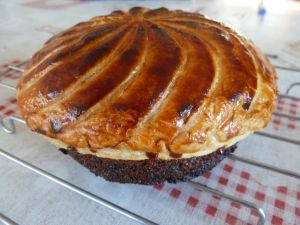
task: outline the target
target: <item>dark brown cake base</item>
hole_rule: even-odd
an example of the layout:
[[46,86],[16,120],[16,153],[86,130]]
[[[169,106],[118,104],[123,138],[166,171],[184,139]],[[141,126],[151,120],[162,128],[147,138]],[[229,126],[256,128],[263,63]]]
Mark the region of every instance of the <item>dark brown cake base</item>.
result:
[[109,181],[124,183],[131,183],[153,185],[162,183],[166,181],[171,183],[175,183],[179,181],[186,181],[205,173],[214,167],[230,153],[236,149],[236,144],[228,148],[222,148],[208,155],[198,157],[194,157],[186,159],[178,159],[162,160],[158,159],[136,160],[117,160],[105,158],[101,158],[91,155],[86,155],[78,153],[75,149],[69,149],[63,153],[67,153],[81,164],[86,167],[97,176],[100,176]]

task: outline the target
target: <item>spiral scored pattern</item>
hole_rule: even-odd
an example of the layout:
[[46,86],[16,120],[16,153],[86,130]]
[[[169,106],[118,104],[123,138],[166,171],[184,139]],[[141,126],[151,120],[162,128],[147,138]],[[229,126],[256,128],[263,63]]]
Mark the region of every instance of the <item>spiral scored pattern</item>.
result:
[[21,113],[30,128],[49,137],[63,145],[75,147],[83,153],[100,155],[105,152],[106,157],[123,158],[111,152],[126,152],[126,159],[136,159],[129,153],[159,153],[161,158],[168,158],[165,154],[187,157],[197,154],[207,154],[223,146],[229,146],[253,131],[263,128],[270,119],[276,94],[276,75],[273,67],[269,62],[252,43],[231,29],[218,22],[206,18],[202,15],[180,11],[170,11],[164,8],[152,10],[141,8],[132,8],[127,13],[116,11],[107,16],[95,17],[86,22],[80,23],[47,41],[41,50],[33,56],[18,85],[17,98]]

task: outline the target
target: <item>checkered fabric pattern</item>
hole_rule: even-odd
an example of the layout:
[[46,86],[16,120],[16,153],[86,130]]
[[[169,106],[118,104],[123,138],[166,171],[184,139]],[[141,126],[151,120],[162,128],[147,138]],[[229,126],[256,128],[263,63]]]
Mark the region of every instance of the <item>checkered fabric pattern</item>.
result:
[[7,80],[16,80],[20,78],[21,73],[17,71],[9,69],[8,66],[13,65],[13,66],[17,66],[23,63],[20,62],[22,61],[16,60],[13,61],[7,64],[4,64],[0,65],[0,81]]
[[[296,117],[298,115],[299,118],[300,112],[300,102],[296,100],[280,98],[277,102],[276,111],[282,113],[292,116]],[[294,130],[300,130],[300,126],[299,121],[298,121],[294,119],[285,118],[277,116],[273,116],[272,123],[275,130],[283,129]]]
[[[0,65],[0,82],[7,83],[13,82],[18,80],[21,75],[21,73],[17,71],[9,69],[8,66],[12,65],[13,66],[19,66],[20,64],[24,65],[23,64],[20,60],[15,60],[11,62],[8,62],[10,63]],[[14,98],[14,94],[10,94],[3,98],[2,96],[0,99],[0,118],[3,118],[7,116],[16,115],[18,114],[18,111],[16,103],[17,102],[15,96]],[[20,66],[21,69],[24,66]]]
[[18,111],[16,103],[17,102],[16,98],[12,97],[4,100],[0,99],[0,118],[4,118],[4,117],[18,114]]
[[[232,193],[236,196],[255,203],[260,206],[265,210],[267,220],[272,224],[280,225],[283,224],[300,224],[300,185],[295,189],[290,189],[285,186],[271,187],[265,186],[259,182],[248,172],[242,169],[238,166],[236,161],[229,159],[224,159],[215,169],[194,180],[197,182],[209,186],[226,193]],[[193,214],[201,212],[205,213],[207,218],[218,217],[222,224],[228,224],[232,225],[243,224],[257,224],[259,218],[256,212],[237,203],[224,200],[217,196],[212,195],[194,188],[186,188],[186,184],[178,184],[174,185],[170,184],[165,184],[153,186],[153,190],[173,201],[182,205],[182,209],[189,213]],[[299,117],[300,111],[300,102],[295,100],[286,99],[280,98],[275,111],[290,115]],[[294,130],[300,129],[300,121],[274,116],[270,125],[275,130],[285,129]],[[0,98],[0,117],[2,117],[18,114],[15,97],[8,97],[6,98]],[[19,79],[20,73],[7,70],[7,65],[13,65],[21,63],[17,60],[0,67],[8,72],[0,76],[1,81]]]
[[[266,186],[257,181],[246,171],[241,169],[236,165],[236,161],[229,159],[225,159],[215,168],[211,171],[193,181],[195,181],[226,193],[233,193],[233,195],[257,204],[265,210],[266,216],[266,221],[274,225],[293,224],[300,224],[300,185],[294,190],[285,186],[271,187]],[[193,212],[200,211],[205,213],[207,217],[217,217],[225,224],[235,225],[240,224],[257,224],[259,217],[256,211],[250,209],[237,203],[224,200],[217,196],[206,194],[208,193],[195,189],[187,189],[185,184],[177,184],[175,185],[167,184],[153,186],[155,190],[163,193],[167,196],[175,201],[181,201],[187,211]]]

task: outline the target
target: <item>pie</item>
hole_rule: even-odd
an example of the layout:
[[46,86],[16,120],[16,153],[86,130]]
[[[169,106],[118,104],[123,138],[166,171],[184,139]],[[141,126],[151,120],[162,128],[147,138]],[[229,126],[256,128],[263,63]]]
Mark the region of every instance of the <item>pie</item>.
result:
[[135,7],[126,12],[115,11],[108,15],[95,17],[85,22],[80,23],[53,37],[31,58],[17,88],[17,98],[20,111],[30,129],[41,134],[94,173],[108,180],[123,183],[158,184],[165,181],[172,182],[189,180],[210,170],[236,148],[236,143],[252,133],[265,127],[271,118],[277,93],[276,72],[270,62],[252,42],[231,28],[219,22],[211,20],[200,14],[162,8],[150,10],[145,8]]

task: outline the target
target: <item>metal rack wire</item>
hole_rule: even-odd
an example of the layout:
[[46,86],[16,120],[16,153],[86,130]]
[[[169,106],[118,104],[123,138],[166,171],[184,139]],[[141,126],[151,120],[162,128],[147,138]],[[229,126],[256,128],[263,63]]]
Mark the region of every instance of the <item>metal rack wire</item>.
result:
[[[28,162],[13,155],[2,149],[0,149],[0,155],[5,158],[59,185],[84,197],[92,201],[116,212],[140,224],[157,224],[157,223],[132,212],[96,195],[54,175]],[[185,185],[189,185],[197,189],[220,197],[247,207],[252,210],[256,211],[259,217],[257,224],[262,225],[266,222],[264,210],[259,206],[254,203],[248,201],[238,197],[233,196],[193,181],[185,182]],[[230,154],[229,157],[233,160],[248,164],[263,169],[269,170],[277,173],[295,178],[300,180],[300,174],[296,172],[279,168],[263,163],[238,156],[234,154]],[[13,115],[4,119],[0,119],[0,128],[8,134],[14,134],[16,130],[15,122],[25,124],[25,121],[17,115]],[[257,135],[286,142],[300,146],[300,140],[297,140],[271,134],[264,132],[254,132]],[[288,95],[291,89],[300,84],[300,83],[294,83],[289,86],[286,94],[279,95],[279,98],[283,98],[300,101],[300,98]],[[25,61],[15,66],[9,66],[0,76],[4,75],[12,70],[14,71],[23,72],[23,70],[20,66],[26,63]],[[15,225],[16,223],[11,219],[0,213],[0,222],[6,225]],[[274,115],[295,120],[300,120],[300,117],[287,115],[282,113],[275,112]],[[0,82],[0,87],[5,88],[8,90],[15,91],[16,89],[14,86]],[[276,66],[277,69],[288,70],[299,73],[299,69],[278,66]]]

